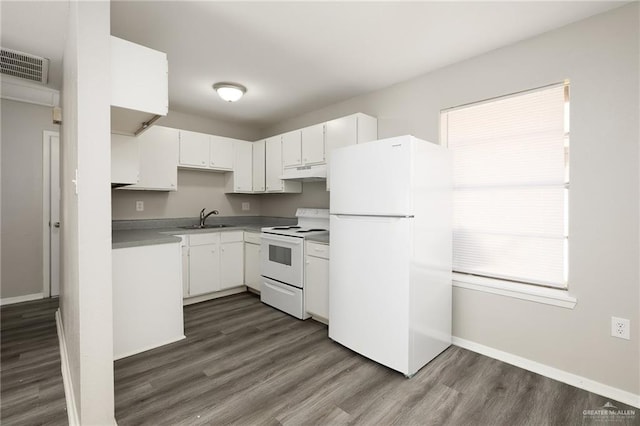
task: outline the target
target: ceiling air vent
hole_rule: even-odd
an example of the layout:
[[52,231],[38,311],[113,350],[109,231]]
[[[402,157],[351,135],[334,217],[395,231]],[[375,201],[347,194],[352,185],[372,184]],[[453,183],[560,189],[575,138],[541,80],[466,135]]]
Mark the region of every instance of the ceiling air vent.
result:
[[46,85],[48,78],[48,74],[49,60],[41,57],[5,48],[1,48],[0,55],[1,73],[8,75],[41,83]]

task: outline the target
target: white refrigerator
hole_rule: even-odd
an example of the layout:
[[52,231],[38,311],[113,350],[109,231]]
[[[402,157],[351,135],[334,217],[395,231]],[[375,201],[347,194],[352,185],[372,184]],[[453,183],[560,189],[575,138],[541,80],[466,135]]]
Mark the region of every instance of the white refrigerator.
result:
[[452,253],[452,174],[450,154],[444,147],[409,136],[400,136],[332,150],[331,167],[332,185],[330,195],[330,246],[329,338],[368,358],[410,377],[451,344]]

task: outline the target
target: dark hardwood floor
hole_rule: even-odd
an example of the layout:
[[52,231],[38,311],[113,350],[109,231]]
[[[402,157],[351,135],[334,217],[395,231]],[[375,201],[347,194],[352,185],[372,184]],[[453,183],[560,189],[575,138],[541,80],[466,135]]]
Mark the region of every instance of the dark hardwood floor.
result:
[[0,307],[0,424],[5,425],[68,425],[63,384],[60,365],[60,354],[55,319],[55,312],[58,307],[58,300],[54,298]]
[[[116,419],[119,425],[210,425],[227,424],[250,425],[331,425],[346,424],[369,425],[535,425],[640,424],[640,412],[629,418],[607,418],[583,415],[583,411],[597,409],[610,401],[620,409],[634,408],[475,353],[452,346],[409,380],[327,339],[327,327],[312,320],[300,321],[260,303],[256,296],[246,293],[185,307],[185,340],[115,362]],[[42,301],[2,308],[2,424],[66,424],[54,319],[55,303]]]

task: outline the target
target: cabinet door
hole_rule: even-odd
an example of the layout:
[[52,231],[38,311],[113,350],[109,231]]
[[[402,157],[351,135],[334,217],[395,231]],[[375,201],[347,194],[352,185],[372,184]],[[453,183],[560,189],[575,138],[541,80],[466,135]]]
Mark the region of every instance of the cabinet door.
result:
[[281,136],[277,136],[266,139],[265,145],[265,157],[266,161],[265,166],[265,174],[266,192],[277,192],[283,190],[283,182],[280,177],[283,171],[282,160],[282,155]]
[[245,285],[257,291],[260,291],[260,245],[248,243],[245,243],[245,261],[244,265],[245,275]]
[[252,192],[265,192],[265,146],[266,144],[264,139],[253,143],[252,146]]
[[116,37],[111,36],[110,43],[111,59],[111,105],[136,111],[141,111],[164,116],[168,114],[168,63],[166,54]]
[[205,244],[207,245],[191,246],[189,249],[189,297],[221,290],[220,281],[220,261],[219,244]]
[[138,182],[139,178],[139,142],[137,138],[131,136],[127,136],[116,134],[111,134],[111,182],[121,184],[134,184]]
[[221,245],[220,263],[221,273],[221,289],[224,289],[236,287],[244,285],[244,244],[241,240],[237,242],[223,243]]
[[233,170],[234,150],[234,143],[238,141],[233,139],[219,136],[211,135],[210,138],[210,147],[209,168],[217,170]]
[[189,297],[189,246],[181,246],[182,256],[182,270],[183,298]]
[[179,133],[180,140],[179,145],[179,163],[181,166],[202,168],[207,168],[209,158],[210,140],[210,136],[206,134],[182,130],[180,130]]
[[331,152],[334,149],[358,143],[357,142],[357,115],[351,115],[326,122],[325,125],[325,141],[327,156],[327,160],[329,160]]
[[306,256],[305,273],[305,293],[306,311],[311,314],[318,316],[324,319],[329,319],[329,260],[312,256]]
[[301,165],[301,133],[300,129],[295,131],[289,132],[282,135],[282,159],[284,167],[295,167]]
[[234,161],[232,178],[233,186],[230,192],[241,192],[243,193],[252,192],[252,143],[250,142],[238,140],[234,142]]
[[173,191],[177,191],[177,175],[178,157],[179,131],[175,129],[158,126],[153,126],[138,137],[139,141],[140,163],[140,175],[139,182],[135,185],[127,187],[123,187],[123,189],[141,189],[150,190]]
[[324,129],[324,123],[312,126],[301,129],[302,160],[302,163],[306,165],[309,164],[321,164],[325,162],[325,152]]

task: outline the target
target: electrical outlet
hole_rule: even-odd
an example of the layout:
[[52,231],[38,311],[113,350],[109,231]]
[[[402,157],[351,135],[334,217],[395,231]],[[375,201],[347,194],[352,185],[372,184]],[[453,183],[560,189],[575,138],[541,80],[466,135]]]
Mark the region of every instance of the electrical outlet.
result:
[[615,317],[611,317],[611,335],[614,337],[630,340],[630,320],[622,318]]
[[135,207],[136,205],[136,211],[140,212],[144,211],[144,202],[142,201],[136,201]]
[[241,207],[243,211],[249,211],[250,209],[250,203],[248,202],[242,202],[242,207]]

